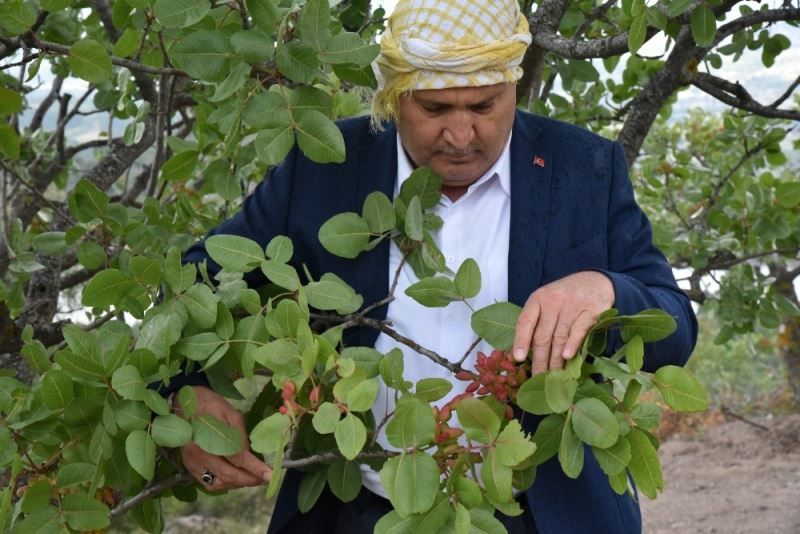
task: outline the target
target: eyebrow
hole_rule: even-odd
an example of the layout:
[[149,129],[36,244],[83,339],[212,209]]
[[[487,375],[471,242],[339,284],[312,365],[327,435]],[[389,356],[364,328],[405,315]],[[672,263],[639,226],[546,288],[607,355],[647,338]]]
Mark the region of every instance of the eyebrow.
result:
[[[441,102],[434,98],[430,99],[423,97],[416,96],[415,99],[418,104],[422,106],[437,107],[445,108],[452,107],[451,103]],[[477,102],[468,104],[467,108],[479,108],[490,104],[500,96],[500,92],[489,96]]]

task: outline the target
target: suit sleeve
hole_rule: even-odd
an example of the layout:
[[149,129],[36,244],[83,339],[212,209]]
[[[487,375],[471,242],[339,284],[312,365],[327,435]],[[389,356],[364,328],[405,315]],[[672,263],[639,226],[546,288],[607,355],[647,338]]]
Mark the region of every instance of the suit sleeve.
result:
[[[600,270],[612,280],[616,296],[615,306],[621,314],[630,315],[646,309],[659,308],[674,317],[677,323],[677,330],[666,339],[645,345],[644,371],[652,372],[665,365],[684,365],[691,354],[697,340],[697,320],[688,298],[678,286],[669,263],[664,256],[652,243],[652,233],[649,221],[636,202],[623,151],[619,143],[614,143],[612,151],[613,164],[611,188],[608,207],[608,244],[609,270]],[[613,348],[621,343],[619,337],[615,332],[609,339],[609,346]]]

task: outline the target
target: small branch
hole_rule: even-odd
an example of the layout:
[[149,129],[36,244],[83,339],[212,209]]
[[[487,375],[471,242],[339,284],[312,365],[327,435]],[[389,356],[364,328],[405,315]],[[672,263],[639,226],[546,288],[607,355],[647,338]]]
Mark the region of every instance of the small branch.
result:
[[726,104],[764,117],[794,120],[800,120],[800,111],[794,110],[784,110],[764,105],[756,101],[743,86],[738,83],[733,83],[710,74],[698,72],[690,82],[703,91]]
[[34,54],[27,55],[21,60],[17,62],[13,63],[7,64],[0,66],[0,70],[6,70],[15,67],[24,66],[38,58],[40,54],[38,53],[32,53]]
[[754,422],[732,411],[728,408],[722,405],[721,410],[723,414],[730,416],[747,424],[766,432],[771,432],[771,429],[763,425]]
[[[179,69],[171,68],[162,68],[149,66],[132,60],[111,56],[112,64],[130,69],[132,70],[150,74],[166,74],[178,76],[187,76],[185,72]],[[31,46],[49,52],[67,56],[69,55],[69,47],[64,46],[59,44],[46,41],[42,41],[34,38]]]
[[763,146],[763,142],[759,142],[752,148],[746,151],[735,165],[715,184],[706,209],[706,217],[703,218],[707,220],[707,215],[716,204],[719,198],[719,195],[722,189],[742,166],[743,166],[745,162],[762,150]]
[[462,366],[464,362],[469,355],[482,340],[482,338],[478,337],[470,346],[459,360],[457,363],[458,366]]
[[800,84],[800,76],[798,76],[781,96],[772,103],[766,107],[772,108],[776,108],[786,100],[790,97],[793,92]]
[[447,369],[454,374],[463,370],[459,364],[454,364],[437,353],[420,345],[413,340],[404,336],[388,326],[385,322],[367,318],[360,318],[359,323],[372,328],[376,329],[412,349],[416,352],[428,358],[435,363]]
[[33,116],[29,125],[31,132],[35,132],[41,127],[45,114],[58,97],[61,90],[64,79],[62,76],[57,76],[53,81],[50,92],[48,94],[42,101],[37,108]]

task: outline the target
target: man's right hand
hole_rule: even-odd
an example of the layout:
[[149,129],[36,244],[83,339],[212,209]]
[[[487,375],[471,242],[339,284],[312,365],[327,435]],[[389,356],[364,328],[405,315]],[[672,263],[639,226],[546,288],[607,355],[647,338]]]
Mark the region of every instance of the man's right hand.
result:
[[[243,487],[263,485],[271,479],[272,469],[256,457],[250,450],[250,445],[244,423],[244,416],[221,396],[209,388],[201,386],[193,386],[197,401],[195,415],[209,414],[242,432],[244,442],[241,451],[236,454],[224,457],[208,453],[192,442],[182,447],[181,452],[183,465],[201,485],[213,491],[219,491]],[[214,481],[209,484],[202,481],[202,474],[207,471],[214,475]],[[176,399],[175,412],[182,416],[182,410]]]

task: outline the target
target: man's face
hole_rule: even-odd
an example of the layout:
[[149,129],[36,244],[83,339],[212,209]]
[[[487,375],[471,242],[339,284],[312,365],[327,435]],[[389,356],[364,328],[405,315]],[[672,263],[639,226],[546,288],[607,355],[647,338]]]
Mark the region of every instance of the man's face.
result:
[[516,100],[514,85],[505,83],[490,86],[453,88],[436,90],[419,90],[400,100],[397,128],[403,146],[415,166],[427,166],[443,177],[445,188],[465,188],[481,177],[494,163],[503,151],[513,124]]

